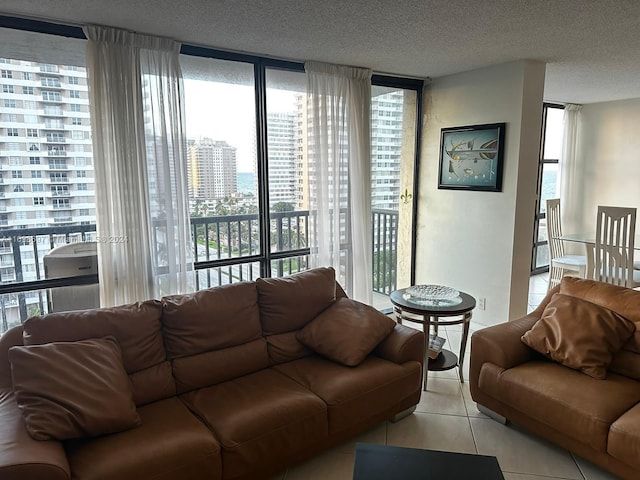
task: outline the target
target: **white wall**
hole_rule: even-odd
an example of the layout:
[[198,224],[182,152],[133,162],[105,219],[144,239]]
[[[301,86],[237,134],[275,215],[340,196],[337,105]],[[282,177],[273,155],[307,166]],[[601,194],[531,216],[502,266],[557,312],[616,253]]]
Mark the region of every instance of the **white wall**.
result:
[[[545,64],[531,61],[520,61],[435,79],[425,91],[425,111],[420,179],[416,263],[416,283],[431,283],[448,285],[478,297],[486,297],[486,310],[475,309],[474,320],[486,325],[500,323],[526,314],[531,250]],[[502,192],[480,192],[437,189],[440,128],[499,122],[506,122],[505,156]]]
[[[581,231],[594,232],[598,205],[605,205],[635,207],[640,211],[640,98],[621,101],[597,103],[584,105],[580,114],[580,126],[578,144],[578,157],[581,162],[579,184],[582,196],[582,211],[578,213]],[[636,229],[640,228],[638,222]]]

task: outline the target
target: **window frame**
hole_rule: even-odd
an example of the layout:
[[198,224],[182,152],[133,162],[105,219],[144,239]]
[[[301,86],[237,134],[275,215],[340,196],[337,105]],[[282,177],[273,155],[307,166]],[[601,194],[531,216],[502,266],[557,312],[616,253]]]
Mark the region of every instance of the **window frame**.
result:
[[[183,44],[180,53],[184,55],[249,63],[254,65],[254,79],[256,114],[256,144],[258,213],[260,225],[260,254],[238,258],[223,259],[199,262],[195,262],[194,266],[196,270],[253,263],[260,263],[260,277],[272,277],[271,261],[302,256],[310,254],[310,248],[273,252],[270,248],[270,222],[268,180],[267,111],[267,90],[266,73],[267,69],[283,70],[295,72],[304,72],[304,63],[272,59],[258,56],[228,52],[204,47],[197,47]],[[424,84],[423,80],[374,74],[371,81],[372,85],[416,90],[416,143],[414,153],[414,191],[418,191],[419,171],[422,123],[422,92]],[[413,224],[416,225],[417,217],[417,195],[413,195]],[[411,262],[411,284],[415,283],[415,253]],[[412,233],[412,251],[415,252],[416,239],[416,228]]]
[[544,170],[544,166],[550,164],[559,164],[559,159],[544,158],[546,136],[547,116],[549,108],[565,110],[565,106],[561,104],[544,102],[543,106],[541,128],[541,136],[536,193],[536,207],[534,217],[534,223],[532,247],[532,252],[530,268],[530,274],[533,275],[544,273],[549,271],[549,265],[537,266],[537,254],[539,248],[543,248],[548,245],[548,240],[539,240],[540,221],[546,218],[546,212],[541,212],[542,184]]
[[[266,81],[266,68],[272,68],[300,72],[304,72],[304,63],[245,54],[186,44],[182,44],[180,54],[186,55],[247,63],[253,65],[254,77],[254,103],[256,114],[257,179],[258,187],[260,230],[260,255],[200,262],[194,265],[196,271],[224,266],[252,263],[260,263],[260,276],[271,277],[271,264],[273,260],[307,254],[309,249],[280,252],[271,252],[269,245],[270,238],[268,176]],[[418,191],[419,170],[421,149],[420,147],[422,126],[422,93],[424,81],[420,79],[373,74],[372,84],[416,91],[416,103],[417,115],[415,127],[416,133],[416,144],[414,150],[414,191]],[[10,28],[86,40],[81,27],[58,24],[46,21],[34,20],[0,15],[0,27]],[[30,290],[95,282],[86,279],[44,280],[33,282],[24,282],[19,281],[10,285],[0,285],[0,294],[22,292]],[[49,103],[44,110],[59,108],[60,102],[67,100],[59,97],[60,91],[54,91],[58,86],[50,87],[43,87],[52,89],[42,94],[43,101]],[[87,107],[69,102],[71,112],[88,111]],[[413,223],[415,226],[418,209],[417,195],[413,196]],[[411,262],[411,282],[415,283],[415,253]],[[416,232],[414,228],[412,239],[412,251],[415,252]],[[61,231],[70,231],[81,227],[62,227]],[[13,78],[13,73],[8,69],[7,78]],[[56,183],[59,177],[53,178],[50,174],[50,181]],[[76,170],[76,177],[80,178],[81,174],[82,170]],[[68,185],[68,177],[59,179]]]

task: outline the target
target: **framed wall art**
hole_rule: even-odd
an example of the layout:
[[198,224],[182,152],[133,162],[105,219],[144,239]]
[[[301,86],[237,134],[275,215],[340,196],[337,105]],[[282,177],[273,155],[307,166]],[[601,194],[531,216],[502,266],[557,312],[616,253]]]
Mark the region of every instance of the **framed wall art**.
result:
[[441,139],[440,143],[438,188],[498,192],[502,191],[502,181],[504,153],[505,123],[491,124],[445,128],[441,129]]

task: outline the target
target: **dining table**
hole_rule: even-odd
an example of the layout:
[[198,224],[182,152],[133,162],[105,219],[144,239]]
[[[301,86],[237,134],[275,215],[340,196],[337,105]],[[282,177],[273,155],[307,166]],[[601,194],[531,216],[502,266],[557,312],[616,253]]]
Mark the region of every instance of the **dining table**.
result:
[[[587,232],[583,233],[562,234],[558,239],[569,242],[581,243],[585,245],[587,263],[586,274],[586,278],[590,279],[594,279],[594,265],[596,232]],[[636,234],[634,237],[634,251],[640,251],[640,234]]]
[[[565,234],[559,237],[560,240],[572,242],[582,243],[588,245],[595,246],[596,232],[588,232],[586,233],[581,233]],[[640,234],[636,234],[634,237],[634,250],[640,250]]]

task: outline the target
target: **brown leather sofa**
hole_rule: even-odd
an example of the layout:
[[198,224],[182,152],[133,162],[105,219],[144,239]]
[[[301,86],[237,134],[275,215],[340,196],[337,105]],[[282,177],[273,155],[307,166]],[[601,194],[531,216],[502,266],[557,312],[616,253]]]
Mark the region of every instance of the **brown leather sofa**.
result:
[[[261,279],[120,307],[52,314],[33,318],[5,333],[0,340],[0,477],[4,480],[142,480],[256,479],[267,477],[390,418],[410,412],[420,398],[424,341],[422,332],[394,324],[381,342],[355,366],[346,366],[314,352],[299,340],[297,333],[321,317],[341,312],[337,323],[371,315],[371,308],[349,300],[335,282],[333,269],[320,268],[282,279]],[[17,372],[25,368],[22,355],[36,351],[20,345],[63,348],[97,338],[118,345],[135,406],[133,427],[114,433],[63,440],[34,440],[18,405],[17,390],[33,379],[29,373],[45,382],[66,377],[68,387],[76,382],[79,399],[84,368],[92,368],[86,360],[66,368],[67,355],[44,372]],[[351,355],[347,343],[368,336],[332,332],[326,346]],[[109,385],[94,405],[107,405],[121,393]],[[72,428],[84,418],[65,425]]]
[[[565,277],[559,286],[550,291],[537,309],[524,318],[476,331],[471,339],[470,388],[472,397],[480,410],[501,421],[510,421],[608,470],[616,475],[629,480],[640,478],[640,292],[589,280]],[[590,313],[603,307],[609,316],[617,314],[636,324],[635,332],[612,357],[604,379],[598,379],[549,359],[526,345],[520,338],[542,318],[563,318],[573,320],[565,314],[574,315],[574,332],[583,333],[592,331],[594,318]],[[591,338],[583,336],[579,343],[571,346],[570,354],[592,347]],[[558,299],[577,305],[568,312],[566,307],[558,306]],[[574,334],[568,331],[563,341],[570,344]],[[613,335],[607,334],[601,338],[606,340]]]

